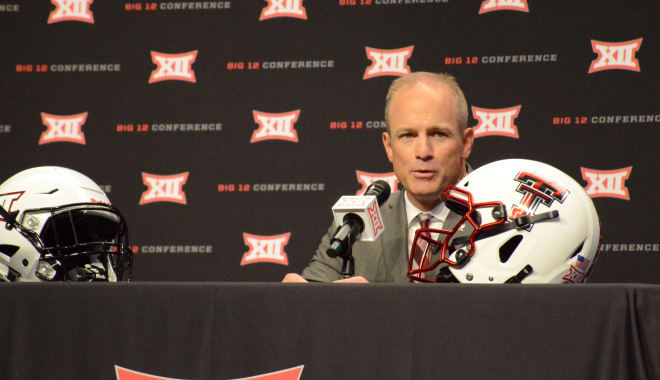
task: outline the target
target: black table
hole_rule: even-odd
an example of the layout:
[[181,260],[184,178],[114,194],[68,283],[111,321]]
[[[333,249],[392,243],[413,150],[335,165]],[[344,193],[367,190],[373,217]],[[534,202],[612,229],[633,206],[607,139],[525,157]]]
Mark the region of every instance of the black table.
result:
[[0,379],[128,379],[121,368],[171,379],[231,379],[251,377],[279,371],[280,379],[325,379],[660,379],[660,286],[633,284],[531,285],[442,285],[225,283],[127,283],[118,284],[4,284],[0,286],[1,334]]

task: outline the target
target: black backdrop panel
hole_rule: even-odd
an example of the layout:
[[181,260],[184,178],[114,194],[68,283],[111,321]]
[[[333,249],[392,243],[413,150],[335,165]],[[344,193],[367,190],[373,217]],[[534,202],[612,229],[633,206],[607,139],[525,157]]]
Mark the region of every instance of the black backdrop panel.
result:
[[[591,193],[603,223],[602,253],[591,282],[658,282],[660,248],[654,211],[659,206],[654,188],[659,167],[655,142],[660,121],[657,11],[655,1],[565,1],[507,0],[465,1],[360,0],[94,1],[77,0],[1,1],[0,138],[4,147],[0,179],[36,165],[60,165],[83,172],[100,184],[129,221],[132,243],[137,249],[134,277],[139,281],[278,281],[287,272],[301,272],[331,220],[330,207],[340,195],[356,193],[362,186],[356,171],[388,175],[392,172],[381,145],[384,95],[390,81],[408,70],[446,71],[458,77],[471,106],[470,124],[480,132],[470,162],[476,167],[498,159],[517,157],[546,161],[574,177]],[[84,122],[65,122],[61,117],[86,114]],[[499,117],[478,113],[483,109],[500,112]]]

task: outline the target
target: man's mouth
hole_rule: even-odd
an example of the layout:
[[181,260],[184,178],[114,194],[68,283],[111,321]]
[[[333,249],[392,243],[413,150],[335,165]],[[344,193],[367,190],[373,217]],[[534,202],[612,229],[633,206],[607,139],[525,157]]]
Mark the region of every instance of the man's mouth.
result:
[[429,179],[435,176],[436,172],[437,171],[424,169],[420,169],[418,170],[413,170],[412,173],[413,177],[417,179]]

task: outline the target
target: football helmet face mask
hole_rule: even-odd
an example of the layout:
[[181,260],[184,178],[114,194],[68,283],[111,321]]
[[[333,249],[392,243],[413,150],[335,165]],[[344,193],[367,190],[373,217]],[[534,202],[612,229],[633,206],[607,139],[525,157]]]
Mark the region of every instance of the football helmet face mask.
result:
[[[581,186],[569,176],[552,166],[536,161],[520,159],[508,159],[494,162],[475,170],[454,186],[449,186],[442,194],[448,208],[461,218],[451,229],[420,229],[416,232],[413,250],[420,240],[426,244],[424,255],[430,257],[429,266],[413,268],[412,252],[409,262],[408,276],[412,281],[427,282],[497,283],[575,283],[584,282],[597,256],[600,242],[600,224],[593,202]],[[437,278],[429,278],[429,272],[437,269]]]
[[59,167],[39,167],[25,170],[11,177],[0,186],[0,281],[130,281],[132,269],[132,252],[129,247],[126,222],[118,210],[110,205],[110,201],[97,184],[79,172]]

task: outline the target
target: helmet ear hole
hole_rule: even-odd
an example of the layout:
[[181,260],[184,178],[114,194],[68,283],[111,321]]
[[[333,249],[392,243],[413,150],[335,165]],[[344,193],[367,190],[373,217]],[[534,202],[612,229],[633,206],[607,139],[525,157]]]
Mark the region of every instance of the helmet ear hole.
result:
[[578,254],[582,251],[584,244],[584,240],[569,256],[567,260],[569,260],[576,256]]
[[522,240],[523,236],[519,234],[512,237],[508,240],[500,247],[499,251],[500,263],[506,263],[514,252]]
[[11,257],[18,251],[20,247],[13,245],[1,244],[0,247],[0,253],[1,253],[9,257]]

